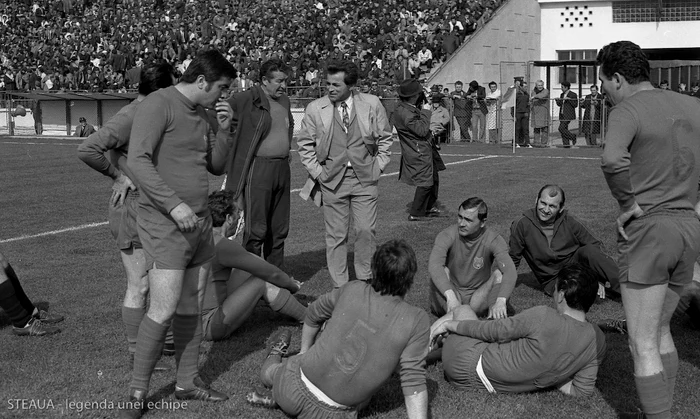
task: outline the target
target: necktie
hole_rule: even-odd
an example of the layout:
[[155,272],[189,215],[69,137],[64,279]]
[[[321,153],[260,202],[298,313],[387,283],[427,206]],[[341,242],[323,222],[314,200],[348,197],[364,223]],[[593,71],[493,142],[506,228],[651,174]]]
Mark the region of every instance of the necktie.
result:
[[340,107],[341,105],[341,113],[343,125],[345,132],[349,131],[348,130],[349,124],[349,116],[346,102],[341,102]]

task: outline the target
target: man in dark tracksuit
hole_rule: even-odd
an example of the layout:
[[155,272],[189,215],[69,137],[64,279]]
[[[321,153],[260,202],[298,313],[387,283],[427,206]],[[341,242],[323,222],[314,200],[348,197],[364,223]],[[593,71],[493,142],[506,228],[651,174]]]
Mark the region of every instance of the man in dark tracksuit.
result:
[[560,122],[559,129],[564,147],[569,147],[569,145],[576,146],[576,134],[569,132],[569,124],[576,119],[576,108],[578,105],[578,98],[577,94],[570,90],[570,83],[567,81],[561,82],[562,92],[559,99],[556,99],[556,103],[560,108],[559,116]]
[[233,191],[238,203],[243,205],[245,220],[243,244],[247,251],[262,256],[270,263],[281,268],[284,260],[284,243],[289,230],[290,198],[290,173],[289,155],[294,123],[290,108],[289,98],[285,95],[287,76],[290,70],[281,60],[271,59],[261,65],[261,85],[237,94],[229,100],[234,112],[234,133],[225,190]]
[[523,256],[526,260],[536,278],[548,295],[553,295],[555,280],[561,270],[569,263],[576,262],[593,270],[597,275],[600,285],[599,296],[604,297],[606,289],[620,295],[617,264],[600,250],[601,243],[589,231],[586,227],[564,209],[565,197],[563,189],[556,185],[545,185],[539,192],[535,208],[525,211],[522,216],[513,222],[509,241],[510,255],[517,268]]

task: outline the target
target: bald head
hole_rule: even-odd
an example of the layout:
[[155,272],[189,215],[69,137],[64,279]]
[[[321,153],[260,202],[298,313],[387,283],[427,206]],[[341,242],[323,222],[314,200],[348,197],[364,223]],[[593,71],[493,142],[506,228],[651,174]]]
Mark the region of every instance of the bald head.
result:
[[562,188],[557,185],[545,185],[540,190],[536,202],[536,213],[539,220],[545,223],[552,223],[563,209],[565,201],[565,194]]

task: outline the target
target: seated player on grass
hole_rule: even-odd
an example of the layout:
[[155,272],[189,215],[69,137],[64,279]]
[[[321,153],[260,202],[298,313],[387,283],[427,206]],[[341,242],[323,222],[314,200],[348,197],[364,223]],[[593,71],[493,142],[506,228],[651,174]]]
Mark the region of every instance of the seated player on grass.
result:
[[553,293],[556,310],[546,306],[536,306],[509,318],[494,320],[479,320],[469,306],[461,306],[455,313],[455,320],[438,320],[431,328],[431,342],[446,332],[450,333],[444,341],[442,353],[443,367],[447,381],[459,388],[486,390],[491,393],[502,392],[518,393],[556,388],[566,394],[577,396],[590,396],[594,389],[598,370],[606,351],[605,335],[597,326],[586,321],[586,314],[596,298],[598,285],[595,275],[588,269],[576,263],[563,268],[557,277]]
[[485,226],[488,214],[487,204],[479,197],[472,197],[461,203],[458,210],[458,223],[449,227],[438,234],[431,252],[429,262],[429,269],[431,277],[431,311],[439,317],[447,315],[451,317],[452,311],[463,305],[468,305],[477,315],[492,318],[507,318],[507,300],[515,287],[517,276],[515,265],[509,255],[507,242],[496,232]]
[[13,269],[1,252],[0,254],[0,297],[0,308],[2,308],[10,319],[13,325],[13,334],[20,336],[41,336],[54,334],[60,332],[59,328],[51,325],[65,320],[63,316],[51,314],[44,310],[37,308],[25,294],[17,276]]
[[[373,255],[371,263],[372,277],[367,281],[352,281],[322,296],[309,306],[303,329],[300,354],[281,360],[287,351],[291,336],[288,328],[271,336],[267,357],[261,369],[261,381],[272,390],[272,396],[264,396],[256,392],[248,393],[247,402],[268,407],[278,407],[290,416],[322,418],[354,418],[398,367],[407,411],[408,418],[427,418],[428,400],[424,359],[428,349],[429,317],[424,311],[405,302],[404,297],[412,285],[417,266],[415,252],[404,240],[392,240],[380,246]],[[318,340],[314,341],[323,323],[325,327]]]
[[235,233],[240,213],[235,206],[232,191],[218,191],[209,195],[208,204],[212,216],[215,247],[215,256],[205,293],[202,314],[205,340],[220,340],[228,338],[251,314],[257,303],[262,297],[272,310],[289,316],[300,322],[304,320],[306,309],[292,294],[300,290],[301,284],[276,267],[258,256],[248,252],[238,243],[227,238]]

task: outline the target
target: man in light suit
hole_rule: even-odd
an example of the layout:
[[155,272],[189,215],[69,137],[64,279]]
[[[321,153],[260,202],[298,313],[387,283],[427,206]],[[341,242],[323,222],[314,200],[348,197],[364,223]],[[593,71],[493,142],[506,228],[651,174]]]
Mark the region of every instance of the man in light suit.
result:
[[370,262],[376,246],[375,232],[378,192],[377,184],[381,173],[390,161],[391,133],[385,110],[378,97],[350,90],[358,81],[358,67],[349,60],[329,63],[327,70],[328,95],[314,101],[307,106],[297,139],[300,158],[309,173],[310,177],[300,195],[307,200],[310,196],[319,206],[318,191],[322,198],[326,231],[326,252],[328,268],[335,287],[340,287],[348,282],[347,257],[347,244],[350,216],[352,216],[356,234],[354,266],[357,280],[368,280],[371,275]]

